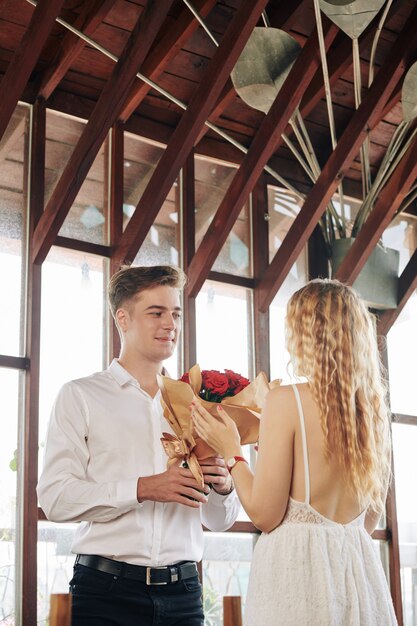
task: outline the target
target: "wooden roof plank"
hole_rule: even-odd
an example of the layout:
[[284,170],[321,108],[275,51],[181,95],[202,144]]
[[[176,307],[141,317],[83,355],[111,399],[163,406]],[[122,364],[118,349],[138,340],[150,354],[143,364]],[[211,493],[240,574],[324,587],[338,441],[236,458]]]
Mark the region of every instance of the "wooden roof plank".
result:
[[180,169],[191,151],[204,123],[215,104],[230,74],[268,0],[255,0],[250,3],[243,3],[234,16],[201,82],[176,128],[139,202],[133,215],[124,232],[119,246],[115,253],[119,262],[132,261],[145,238]]
[[397,307],[394,309],[387,310],[382,313],[378,321],[378,333],[383,335],[387,334],[399,316],[409,299],[417,288],[417,249],[416,249],[407,264],[399,278],[398,300]]
[[353,284],[382,235],[384,231],[391,221],[399,207],[417,178],[417,137],[408,148],[394,172],[378,196],[374,206],[366,221],[356,237],[354,242],[337,270],[336,277],[343,282]]
[[[279,144],[289,119],[294,112],[304,91],[309,83],[320,62],[317,35],[309,38],[296,61],[268,113],[265,117],[240,167],[237,171],[190,265],[188,273],[188,293],[193,296],[198,293],[225,241],[244,204],[262,172],[264,166]],[[338,33],[338,28],[331,23],[325,37],[328,46]]]
[[158,3],[149,2],[141,14],[127,42],[122,54],[102,92],[87,124],[51,196],[34,234],[33,247],[33,262],[42,263],[55,239],[82,184],[108,132],[120,113],[135,77],[137,71],[147,54],[173,1],[174,0],[159,0]]
[[307,0],[287,0],[284,5],[282,2],[279,7],[272,8],[266,11],[267,17],[272,27],[281,29],[286,31],[290,30],[298,14],[298,12],[305,9],[307,4]]
[[[180,15],[176,20],[174,24],[169,27],[168,31],[158,44],[156,44],[150,52],[141,69],[141,73],[148,78],[154,81],[160,76],[169,62],[178,52],[190,36],[200,25],[188,8],[186,6]],[[148,93],[151,87],[138,79],[134,84],[129,95],[125,106],[120,116],[121,121],[126,122]],[[195,8],[203,18],[207,16],[216,3],[216,0],[198,0],[195,4]]]
[[[68,30],[50,66],[46,68],[41,77],[38,95],[47,100],[84,47],[87,43]],[[114,4],[115,0],[92,0],[83,6],[83,10],[73,25],[85,35],[92,36]]]
[[18,101],[21,96],[43,48],[63,4],[63,0],[39,0],[35,8],[29,25],[7,68],[6,72],[0,84],[0,91],[2,95],[0,107],[0,140],[3,135],[14,111]]
[[269,266],[259,287],[263,294],[260,303],[262,310],[267,309],[284,281],[293,264],[303,249],[338,185],[357,153],[375,119],[379,119],[382,111],[401,75],[406,72],[417,45],[417,40],[413,35],[417,26],[417,7],[415,7],[384,66],[380,69],[371,87],[363,99],[361,104],[350,120],[334,151],[329,158],[283,242]]

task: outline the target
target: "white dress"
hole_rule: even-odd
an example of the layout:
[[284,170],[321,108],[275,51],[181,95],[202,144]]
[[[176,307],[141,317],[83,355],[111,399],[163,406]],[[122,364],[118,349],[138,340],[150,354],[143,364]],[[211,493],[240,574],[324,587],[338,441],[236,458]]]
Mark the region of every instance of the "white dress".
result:
[[291,497],[283,522],[270,533],[263,533],[259,538],[254,551],[244,617],[244,626],[390,626],[397,625],[389,590],[381,562],[370,537],[364,527],[365,511],[348,524],[336,523],[317,512],[310,504],[310,479],[303,410],[298,390],[293,386],[299,410],[304,460],[306,492],[305,502],[294,501]]

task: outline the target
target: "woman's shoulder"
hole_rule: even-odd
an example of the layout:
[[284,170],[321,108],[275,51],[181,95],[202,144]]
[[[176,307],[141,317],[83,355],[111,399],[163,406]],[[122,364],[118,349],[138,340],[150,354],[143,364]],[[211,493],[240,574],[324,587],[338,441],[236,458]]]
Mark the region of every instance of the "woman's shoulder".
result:
[[305,383],[289,384],[280,385],[270,389],[267,395],[267,400],[273,401],[278,400],[281,402],[286,400],[294,402],[295,396],[294,387],[296,387],[301,395],[304,395],[311,392],[310,391],[309,385],[306,381]]

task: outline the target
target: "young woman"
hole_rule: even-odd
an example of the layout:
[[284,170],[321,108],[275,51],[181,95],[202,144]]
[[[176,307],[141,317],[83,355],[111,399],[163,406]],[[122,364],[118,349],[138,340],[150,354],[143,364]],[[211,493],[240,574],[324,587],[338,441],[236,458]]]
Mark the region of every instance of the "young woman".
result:
[[254,523],[262,532],[254,552],[245,613],[245,625],[251,626],[389,626],[397,624],[384,572],[370,535],[375,528],[383,508],[390,476],[390,426],[373,322],[364,304],[352,289],[334,280],[313,280],[292,296],[287,309],[287,345],[296,375],[306,378],[306,383],[279,387],[269,392],[261,419],[258,460],[254,476],[242,456],[239,435],[234,423],[220,406],[217,420],[209,415],[196,400],[191,407],[197,433],[225,458],[243,507]]

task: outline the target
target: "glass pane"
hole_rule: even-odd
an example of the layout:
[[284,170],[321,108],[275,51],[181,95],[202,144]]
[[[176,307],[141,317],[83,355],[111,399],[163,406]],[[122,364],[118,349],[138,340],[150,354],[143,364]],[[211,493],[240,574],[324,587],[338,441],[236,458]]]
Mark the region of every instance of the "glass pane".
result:
[[38,563],[38,617],[37,624],[48,626],[49,603],[50,593],[68,593],[75,557],[70,551],[71,545],[77,524],[54,524],[50,522],[38,522],[38,547],[37,551]]
[[[196,299],[196,321],[197,361],[204,370],[213,369],[221,371],[225,369],[230,369],[250,379],[252,378],[252,344],[251,327],[249,323],[251,300],[251,293],[247,289],[215,282],[207,281],[204,285]],[[244,454],[250,462],[253,457],[253,446],[244,446]],[[237,520],[249,520],[242,508]]]
[[0,428],[0,491],[1,495],[0,506],[0,624],[14,624],[15,608],[15,544],[17,535],[16,522],[16,510],[17,488],[18,438],[19,388],[19,378],[21,374],[17,371],[0,368],[0,381],[2,409],[2,418]]
[[400,562],[402,585],[404,622],[405,626],[414,626],[417,622],[417,501],[415,497],[415,477],[417,473],[417,425],[394,424],[392,429],[393,437],[393,454],[395,478],[396,498],[399,539]]
[[243,613],[253,551],[258,535],[247,533],[212,533],[205,533],[205,546],[203,558],[203,573],[205,620],[205,626],[223,626],[223,613],[222,600],[223,596],[240,596],[242,600],[242,611]]
[[102,370],[105,352],[104,327],[103,323],[105,314],[103,292],[107,261],[100,257],[70,250],[53,247],[42,267],[42,311],[40,377],[40,423],[39,430],[40,452],[40,468],[42,464],[42,449],[51,407],[59,389],[65,382]]
[[390,330],[387,337],[390,393],[391,409],[394,413],[413,415],[417,415],[417,395],[415,389],[415,367],[414,350],[410,350],[409,346],[417,346],[417,291],[408,301],[400,315]]
[[28,139],[30,116],[30,107],[23,105],[18,105],[0,142],[0,286],[1,294],[7,294],[7,307],[3,296],[3,304],[0,308],[0,354],[19,356],[24,354],[23,328],[24,316],[24,300],[22,296],[25,282],[26,228]]
[[[106,139],[99,151],[60,230],[59,235],[79,240],[100,244],[109,244],[108,233],[107,177],[108,167],[108,143]],[[46,119],[46,139],[45,156],[46,160],[45,179],[45,206],[48,201],[85,127],[86,122],[51,110],[47,110]]]
[[140,249],[134,260],[134,265],[157,265],[166,264],[179,265],[179,257],[180,239],[177,182],[176,180],[163,204]]
[[[280,378],[286,383],[293,379],[292,369],[289,365],[289,355],[285,348],[285,320],[287,303],[293,293],[307,283],[308,279],[307,248],[306,246],[294,264],[270,306],[270,357],[271,379]],[[268,223],[269,233],[269,251],[270,261],[272,260],[288,232],[300,209],[300,205],[291,192],[268,185],[268,203],[269,219]]]
[[132,134],[125,132],[124,135],[124,202],[123,206],[124,218],[124,228],[125,228],[137,205],[164,151],[164,146],[158,143],[149,141]]
[[250,379],[252,375],[252,339],[249,321],[250,309],[250,291],[244,288],[215,282],[207,281],[204,285],[196,299],[197,341],[197,359],[202,369],[214,369],[222,371],[224,368],[231,369]]
[[[196,228],[196,249],[199,246],[236,172],[236,166],[228,165],[214,160],[195,156],[195,206]],[[252,266],[250,238],[250,212],[248,202],[243,208],[213,266],[212,270],[241,276],[252,276]]]
[[[149,265],[170,264],[179,265],[180,234],[179,227],[179,207],[178,182],[175,181],[139,251],[134,261],[134,265]],[[126,132],[124,138],[124,202],[123,207],[124,219],[123,228],[125,228],[131,217],[164,151],[164,145],[148,141]]]

